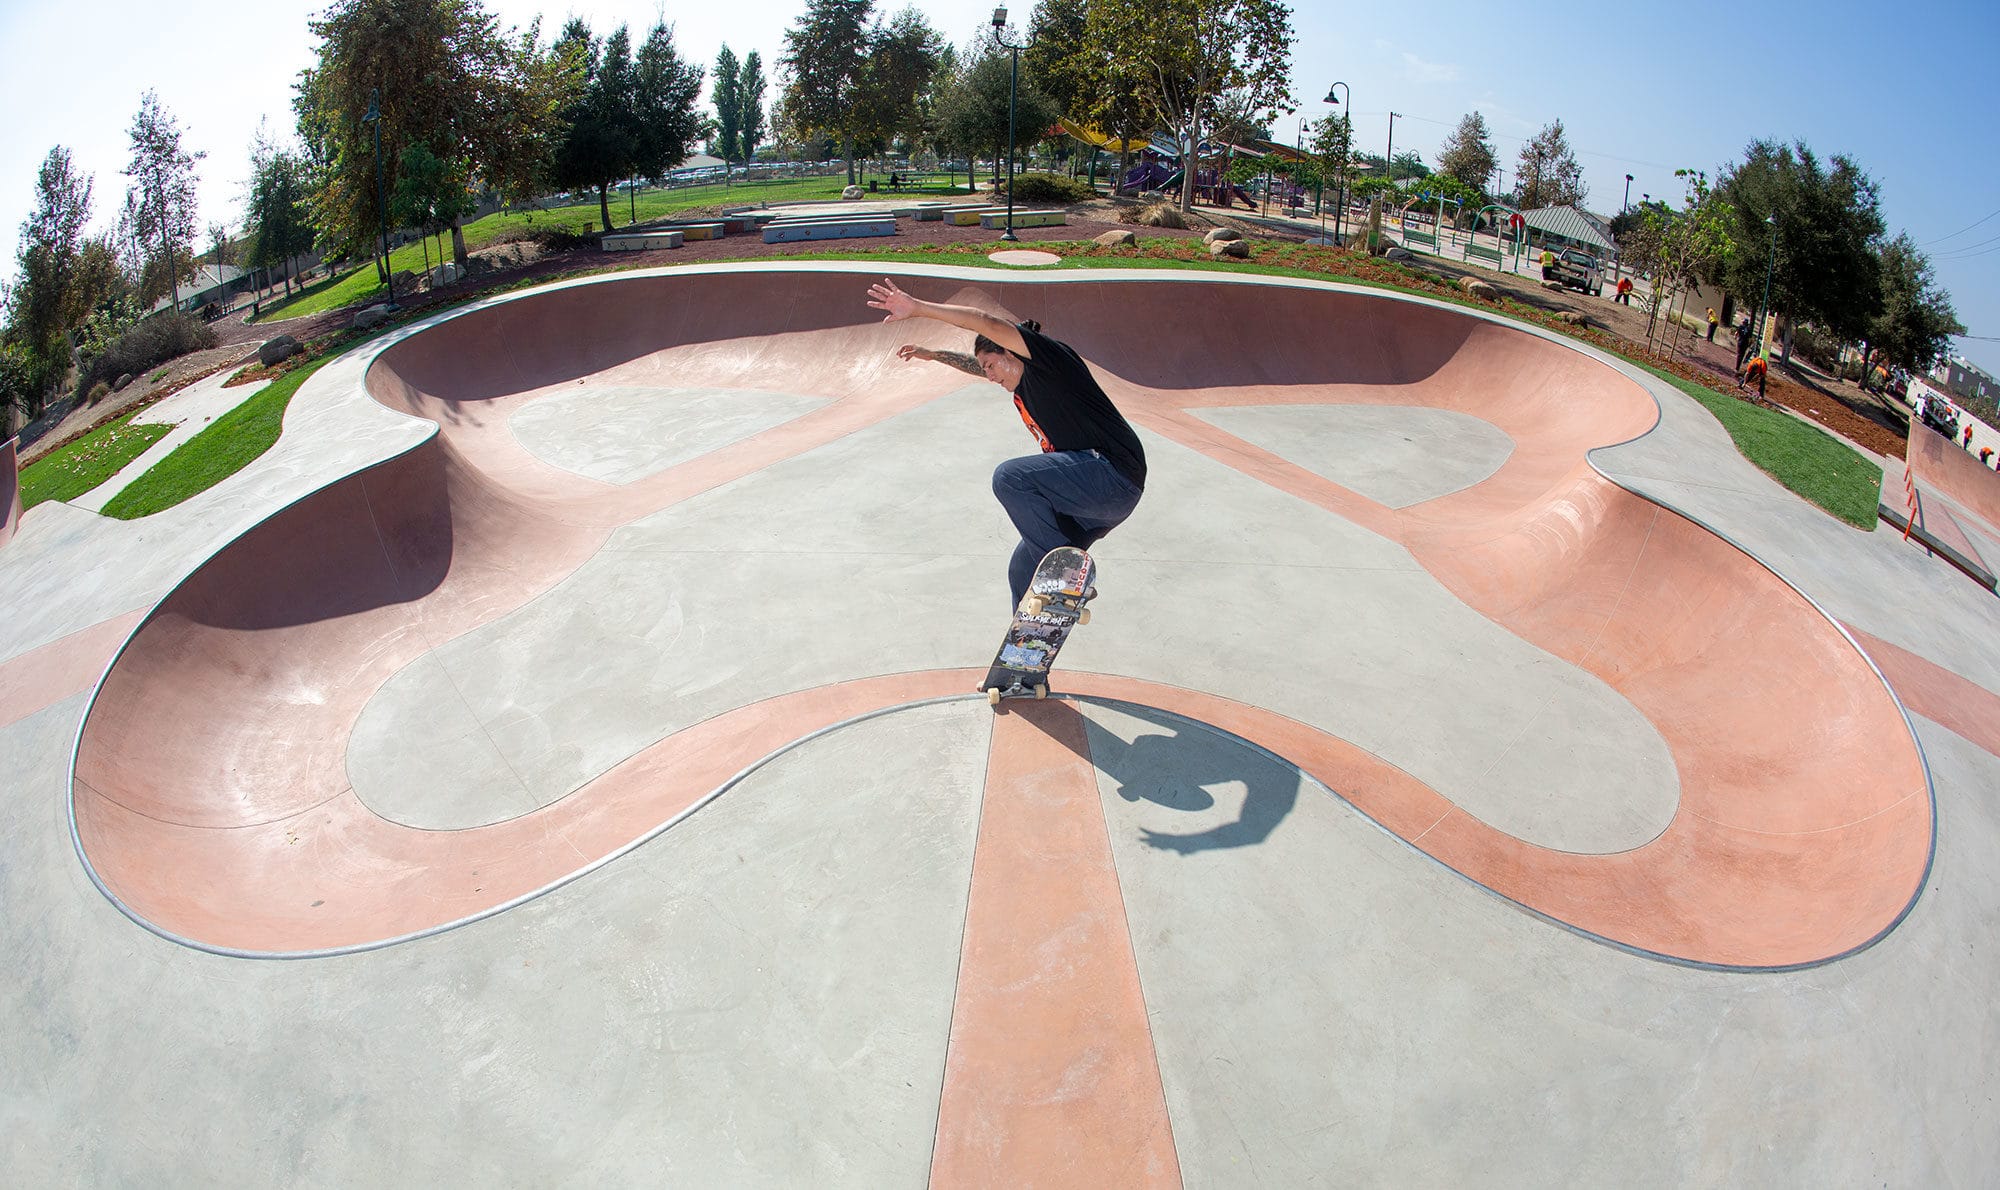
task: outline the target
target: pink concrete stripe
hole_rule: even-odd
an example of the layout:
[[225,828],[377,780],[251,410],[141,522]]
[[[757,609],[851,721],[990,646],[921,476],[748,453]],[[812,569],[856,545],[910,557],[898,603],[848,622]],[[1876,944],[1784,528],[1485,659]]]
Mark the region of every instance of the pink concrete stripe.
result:
[[62,700],[89,689],[106,668],[115,652],[144,616],[144,611],[134,611],[88,627],[0,664],[0,726],[14,723]]
[[1179,1186],[1180,1174],[1144,1001],[1081,714],[1068,704],[1019,702],[996,715],[931,1177],[932,1186]]
[[1930,719],[1996,756],[2000,756],[2000,696],[1922,657],[1849,625],[1848,630],[1871,656],[1909,710]]

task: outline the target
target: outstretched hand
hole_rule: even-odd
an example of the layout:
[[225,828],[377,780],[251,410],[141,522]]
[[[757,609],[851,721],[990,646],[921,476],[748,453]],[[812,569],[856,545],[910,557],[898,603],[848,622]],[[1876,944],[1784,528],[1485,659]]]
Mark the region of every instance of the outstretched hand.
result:
[[891,322],[904,320],[916,315],[918,306],[917,300],[898,288],[892,280],[885,279],[868,289],[868,306],[887,311],[883,321]]
[[936,351],[913,344],[903,344],[897,348],[896,353],[898,358],[905,361],[913,359],[929,361],[935,361],[940,357]]

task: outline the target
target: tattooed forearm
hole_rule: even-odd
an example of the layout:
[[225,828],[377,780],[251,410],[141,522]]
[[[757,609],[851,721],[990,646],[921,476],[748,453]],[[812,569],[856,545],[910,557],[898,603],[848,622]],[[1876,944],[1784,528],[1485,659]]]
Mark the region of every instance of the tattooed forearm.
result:
[[984,378],[984,371],[972,354],[947,351],[939,351],[934,354],[935,360],[977,377]]

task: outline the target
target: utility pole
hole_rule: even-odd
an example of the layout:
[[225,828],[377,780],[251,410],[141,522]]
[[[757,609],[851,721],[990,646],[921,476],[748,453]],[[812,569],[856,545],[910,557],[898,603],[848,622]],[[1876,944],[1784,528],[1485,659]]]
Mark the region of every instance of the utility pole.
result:
[[1394,120],[1401,114],[1390,111],[1389,116],[1389,123],[1387,153],[1385,157],[1385,178],[1393,182],[1392,164],[1393,160],[1393,136]]

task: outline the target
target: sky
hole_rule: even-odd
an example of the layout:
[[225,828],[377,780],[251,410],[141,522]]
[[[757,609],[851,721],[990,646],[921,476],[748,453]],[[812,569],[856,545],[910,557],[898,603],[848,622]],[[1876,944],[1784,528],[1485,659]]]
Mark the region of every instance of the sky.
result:
[[[1970,336],[1953,349],[2000,375],[2000,126],[1989,78],[2000,61],[2000,4],[1911,0],[1895,5],[1839,0],[1570,7],[1560,26],[1547,24],[1548,4],[1431,0],[1415,8],[1297,3],[1292,14],[1292,88],[1298,110],[1275,121],[1276,136],[1293,140],[1299,120],[1329,113],[1323,98],[1335,80],[1349,84],[1359,148],[1387,149],[1392,109],[1394,144],[1435,160],[1438,145],[1467,111],[1484,114],[1510,179],[1521,144],[1550,120],[1560,119],[1584,169],[1588,207],[1608,215],[1642,194],[1679,203],[1678,167],[1706,169],[1712,179],[1754,139],[1802,140],[1823,158],[1847,153],[1878,182],[1889,232],[1906,231],[1928,255]],[[318,0],[91,0],[82,12],[44,0],[0,0],[0,112],[0,265],[10,277],[38,166],[53,145],[68,147],[78,168],[94,176],[96,227],[109,225],[126,189],[127,127],[149,87],[182,125],[186,147],[200,151],[200,221],[240,226],[250,144],[261,119],[288,135],[292,81],[315,59],[307,20],[326,6]],[[804,0],[757,0],[667,5],[658,0],[486,0],[504,24],[523,26],[540,15],[546,37],[575,14],[603,33],[625,21],[638,33],[664,17],[684,58],[708,65],[725,42],[740,57],[757,49],[774,84],[785,32],[805,9]],[[985,0],[916,0],[915,5],[947,39],[963,46],[991,22]],[[1024,30],[1032,4],[1009,5],[1016,30]],[[876,0],[883,15],[900,6]]]

